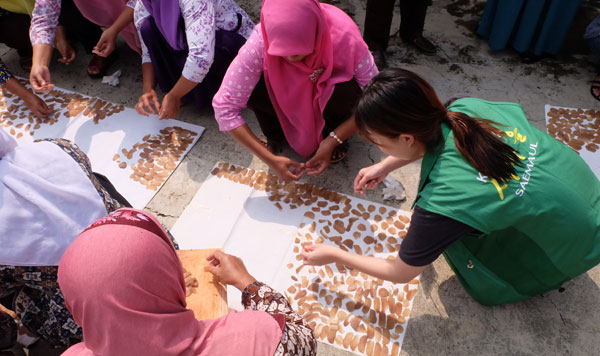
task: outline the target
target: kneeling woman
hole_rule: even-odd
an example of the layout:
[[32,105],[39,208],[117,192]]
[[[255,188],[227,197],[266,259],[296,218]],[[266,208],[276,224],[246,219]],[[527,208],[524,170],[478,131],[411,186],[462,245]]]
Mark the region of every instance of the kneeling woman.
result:
[[[19,145],[4,131],[0,130],[0,303],[14,312],[28,330],[55,346],[68,346],[81,341],[81,329],[74,321],[66,307],[57,280],[57,270],[60,259],[69,244],[90,224],[106,214],[129,204],[114,188],[104,176],[94,173],[86,155],[70,142],[62,139],[55,139]],[[16,341],[16,323],[0,324],[0,350],[11,347]]]
[[[351,118],[353,105],[361,94],[361,89],[378,73],[372,57],[354,21],[339,8],[313,0],[264,0],[261,12],[261,21],[229,68],[220,89],[213,101],[215,116],[221,131],[226,131],[236,140],[265,162],[279,176],[287,180],[298,180],[303,173],[316,174],[323,172],[331,162],[343,159],[348,149],[342,143],[357,131]],[[254,111],[267,142],[261,143],[245,123],[240,111],[247,106]],[[275,155],[286,140],[294,151],[304,157],[313,156],[305,165],[285,157]]]
[[75,319],[83,328],[84,342],[72,347],[62,355],[155,355],[159,356],[180,355],[316,355],[316,343],[311,328],[290,306],[284,296],[254,279],[247,271],[239,258],[218,252],[208,257],[213,261],[209,269],[223,284],[231,284],[242,291],[242,302],[246,310],[211,320],[196,320],[193,311],[186,309],[186,290],[182,265],[167,233],[153,216],[145,212],[132,209],[121,209],[99,220],[86,229],[67,250],[60,262],[58,279],[66,301]]
[[[134,11],[134,21],[142,42],[143,93],[135,107],[139,114],[145,115],[158,113],[160,119],[168,119],[177,117],[183,99],[193,101],[196,106],[200,108],[210,104],[220,85],[227,68],[253,30],[254,25],[245,12],[232,0],[137,0]],[[154,88],[157,81],[165,95],[160,105]]]
[[600,182],[584,161],[572,150],[530,124],[520,105],[511,103],[495,103],[473,98],[458,99],[447,108],[441,103],[432,87],[420,77],[408,71],[396,69],[383,72],[374,79],[359,102],[355,114],[359,131],[390,156],[381,162],[361,170],[355,180],[355,190],[372,189],[392,171],[406,164],[422,158],[421,177],[410,228],[400,248],[399,259],[387,260],[355,255],[324,245],[309,246],[303,253],[306,264],[342,263],[383,279],[405,283],[420,273],[442,253],[469,294],[480,303],[488,305],[516,302],[560,287],[565,282],[589,270],[600,262]]

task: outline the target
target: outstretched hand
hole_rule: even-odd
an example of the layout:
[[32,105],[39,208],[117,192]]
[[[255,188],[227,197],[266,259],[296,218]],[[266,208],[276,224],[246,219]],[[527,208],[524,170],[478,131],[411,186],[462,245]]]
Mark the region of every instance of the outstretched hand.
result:
[[159,110],[159,115],[158,120],[168,119],[172,119],[176,118],[179,113],[181,105],[181,98],[176,96],[171,93],[167,93],[164,97],[161,106]]
[[39,93],[43,93],[48,92],[54,89],[50,76],[50,72],[47,66],[34,64],[31,69],[30,74],[30,83],[35,92]]
[[361,169],[357,175],[354,181],[354,189],[355,193],[364,194],[365,189],[375,189],[379,183],[385,179],[389,173],[381,163],[379,163],[374,165]]
[[226,285],[232,285],[241,291],[243,291],[246,286],[256,281],[256,279],[249,274],[242,260],[238,257],[227,254],[219,250],[217,250],[209,255],[207,258],[211,262],[209,266],[209,271],[218,278],[220,282]]
[[28,108],[36,117],[41,118],[45,118],[49,116],[52,112],[52,111],[42,99],[32,93],[24,101]]
[[115,50],[116,46],[116,40],[117,34],[113,33],[112,29],[108,27],[102,34],[97,44],[93,47],[92,53],[102,57],[107,57]]
[[158,114],[161,108],[156,92],[153,90],[145,93],[140,96],[138,102],[135,106],[135,110],[140,114],[145,116],[149,116],[151,112],[151,114]]
[[322,173],[330,164],[332,154],[335,148],[335,145],[332,145],[329,140],[326,139],[321,142],[317,150],[314,155],[306,164],[306,173],[310,175],[314,175]]
[[300,254],[303,259],[303,263],[306,265],[315,265],[319,266],[327,264],[337,262],[337,255],[341,250],[338,248],[330,245],[324,244],[315,244],[313,245],[305,245],[302,250]]
[[301,178],[304,173],[306,169],[304,163],[300,163],[293,160],[284,156],[275,156],[268,164],[277,176],[278,176],[286,181],[295,181]]

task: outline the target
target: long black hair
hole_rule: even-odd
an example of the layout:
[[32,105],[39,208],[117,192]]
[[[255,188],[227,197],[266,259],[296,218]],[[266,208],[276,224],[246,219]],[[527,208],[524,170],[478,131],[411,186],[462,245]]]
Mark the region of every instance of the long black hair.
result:
[[507,182],[516,172],[514,166],[521,164],[516,151],[500,139],[504,132],[493,126],[494,122],[486,119],[474,118],[462,113],[448,111],[439,99],[433,88],[423,79],[415,73],[401,69],[386,69],[379,73],[367,86],[355,109],[355,118],[359,131],[368,139],[370,131],[393,139],[401,134],[411,134],[430,149],[440,144],[442,140],[441,126],[443,121],[449,124],[454,134],[456,147],[463,157],[476,169],[483,174],[500,182]]

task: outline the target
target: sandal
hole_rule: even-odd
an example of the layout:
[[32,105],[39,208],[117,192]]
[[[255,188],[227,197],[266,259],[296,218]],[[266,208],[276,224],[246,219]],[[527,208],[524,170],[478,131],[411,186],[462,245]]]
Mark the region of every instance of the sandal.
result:
[[347,141],[335,147],[333,151],[331,156],[330,163],[337,163],[341,161],[347,156],[348,150],[348,145]]
[[[87,71],[89,76],[92,78],[99,78],[103,77],[106,73],[108,68],[114,63],[118,56],[117,52],[115,51],[107,57],[102,57],[95,54],[92,55],[92,58],[89,63]],[[95,73],[90,72],[90,69],[94,69],[95,68],[99,72]]]
[[600,101],[600,74],[596,76],[596,77],[592,82],[592,84],[590,88],[590,92],[591,94],[595,99]]
[[283,150],[283,146],[282,142],[274,140],[268,138],[262,134],[259,138],[259,140],[269,151],[270,152],[274,154],[278,154],[282,152]]

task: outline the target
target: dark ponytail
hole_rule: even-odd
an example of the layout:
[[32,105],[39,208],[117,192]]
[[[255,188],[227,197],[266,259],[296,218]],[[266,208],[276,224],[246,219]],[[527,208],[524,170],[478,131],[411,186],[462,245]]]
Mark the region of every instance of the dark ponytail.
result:
[[518,165],[520,161],[514,149],[500,140],[503,131],[493,126],[497,124],[489,120],[472,118],[466,114],[448,111],[441,102],[434,90],[425,80],[410,71],[399,69],[386,69],[378,74],[366,88],[355,109],[355,118],[359,131],[369,139],[369,132],[374,132],[394,139],[401,134],[411,134],[430,149],[438,147],[442,141],[441,123],[446,121],[453,131],[456,147],[463,157],[476,169],[481,173],[500,182],[507,182],[516,173],[514,165]]

